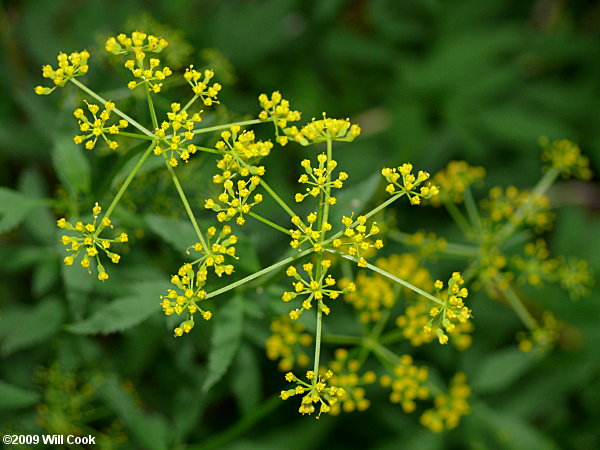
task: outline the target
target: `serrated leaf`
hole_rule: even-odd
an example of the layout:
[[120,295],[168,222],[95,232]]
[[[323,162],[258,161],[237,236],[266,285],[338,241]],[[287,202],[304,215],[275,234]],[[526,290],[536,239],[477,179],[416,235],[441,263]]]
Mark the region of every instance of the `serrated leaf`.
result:
[[19,225],[33,209],[45,203],[43,199],[30,197],[22,193],[6,188],[0,187],[0,233],[5,232]]
[[36,403],[39,397],[38,393],[31,391],[7,382],[0,380],[0,410],[7,410],[27,407]]
[[222,308],[215,313],[215,321],[208,364],[208,373],[203,385],[202,390],[206,392],[223,377],[231,363],[239,347],[241,339],[243,324],[243,299],[240,295],[236,295]]
[[31,307],[8,310],[4,311],[0,319],[0,353],[7,355],[16,351],[41,342],[58,332],[63,322],[65,314],[63,305],[59,299],[54,297],[50,297],[41,302],[36,307]]
[[198,238],[190,222],[186,221],[153,214],[147,214],[145,219],[150,229],[165,241],[173,246],[177,251],[184,252],[190,246],[197,242]]
[[473,389],[478,393],[498,391],[508,386],[526,372],[536,361],[534,354],[524,353],[517,349],[512,348],[495,352],[483,360],[472,383]]
[[54,166],[57,174],[61,182],[72,192],[80,192],[86,194],[90,192],[90,183],[91,177],[89,164],[87,159],[83,152],[83,147],[77,145],[73,142],[71,137],[64,135],[58,135],[54,141],[52,157]]
[[133,285],[131,294],[114,300],[94,313],[91,317],[67,326],[68,330],[74,333],[87,335],[92,334],[108,334],[122,331],[139,324],[160,310],[160,295],[164,293],[168,287],[168,283],[164,281],[148,281],[146,282],[140,282]]

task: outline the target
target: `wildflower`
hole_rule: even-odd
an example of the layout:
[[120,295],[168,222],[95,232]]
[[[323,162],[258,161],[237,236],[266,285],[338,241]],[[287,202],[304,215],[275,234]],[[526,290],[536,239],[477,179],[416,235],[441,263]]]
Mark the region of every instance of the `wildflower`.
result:
[[339,141],[352,142],[356,137],[360,135],[361,130],[358,125],[350,123],[349,119],[336,119],[328,118],[323,112],[323,119],[319,120],[314,119],[299,130],[295,125],[284,130],[289,139],[297,142],[304,146],[329,141]]
[[316,411],[315,404],[319,409],[317,420],[322,413],[326,413],[330,412],[332,406],[336,404],[346,393],[344,389],[334,386],[328,386],[327,382],[334,374],[329,370],[325,375],[319,376],[312,371],[308,371],[306,377],[309,382],[306,382],[290,372],[285,377],[287,381],[296,385],[296,387],[291,389],[282,391],[280,397],[285,400],[296,395],[303,395],[299,412],[302,414],[311,414]]
[[302,250],[302,246],[305,242],[310,244],[314,251],[322,251],[322,242],[323,233],[331,230],[332,226],[327,222],[323,222],[319,231],[316,224],[318,216],[316,212],[313,212],[308,215],[306,220],[308,225],[304,224],[301,219],[297,216],[292,217],[291,221],[297,228],[296,230],[292,229],[289,230],[292,238],[290,245],[291,247],[300,251]]
[[[171,112],[167,113],[167,120],[162,122],[160,127],[155,130],[155,135],[161,140],[154,148],[154,154],[160,155],[167,151],[169,164],[174,167],[177,166],[177,161],[176,156],[187,163],[191,155],[195,154],[197,150],[197,146],[191,143],[195,136],[193,132],[195,125],[203,120],[199,112],[191,115],[186,111],[181,109],[180,103],[171,103]],[[166,133],[171,130],[170,134]]]
[[391,388],[390,399],[392,403],[400,403],[404,412],[408,413],[413,412],[416,408],[416,400],[423,400],[428,398],[430,394],[427,384],[428,378],[428,370],[426,366],[417,367],[413,363],[413,359],[410,355],[406,354],[400,357],[398,363],[392,369],[392,375],[385,374],[380,377],[380,383],[383,387],[387,387]]
[[115,107],[114,103],[109,101],[105,103],[103,111],[98,115],[99,109],[98,105],[86,103],[89,111],[92,114],[93,120],[88,119],[83,109],[79,108],[74,111],[74,116],[78,119],[79,129],[85,134],[75,136],[73,140],[77,144],[85,143],[85,148],[90,150],[95,147],[98,137],[102,137],[110,149],[114,150],[118,148],[117,142],[108,138],[107,135],[115,135],[119,133],[122,128],[126,128],[129,123],[125,120],[119,120],[119,122],[109,126],[105,123],[109,120],[111,113]]
[[[419,171],[416,177],[412,172],[413,168],[412,164],[406,163],[397,168],[384,168],[381,172],[388,182],[386,190],[390,195],[403,194],[407,195],[412,206],[421,204],[421,198],[426,199],[436,196],[439,192],[439,188],[428,183],[427,186],[422,186],[418,192],[416,189],[425,181],[431,177],[429,173],[423,171]],[[402,183],[397,182],[402,176]]]
[[167,41],[161,38],[141,32],[133,32],[130,38],[123,34],[119,34],[116,38],[112,37],[107,40],[105,46],[106,50],[116,55],[123,54],[133,54],[133,59],[128,59],[125,63],[125,67],[131,71],[134,77],[141,81],[131,81],[127,84],[129,89],[134,89],[139,85],[147,84],[150,90],[155,93],[159,93],[163,85],[162,81],[172,74],[171,70],[167,65],[159,70],[160,62],[159,58],[150,58],[146,61],[146,52],[155,53],[159,53],[168,45]]
[[578,259],[574,257],[558,257],[559,268],[557,274],[558,280],[562,288],[568,291],[571,298],[576,299],[580,297],[589,296],[591,293],[591,287],[594,283],[594,279],[589,269],[589,265],[587,261]]
[[288,140],[288,137],[280,134],[280,130],[285,130],[289,122],[299,121],[301,117],[301,113],[299,111],[291,110],[290,107],[289,101],[285,100],[277,90],[271,94],[271,99],[265,94],[261,94],[258,99],[263,110],[259,113],[259,119],[266,121],[273,121],[275,127],[276,139],[279,144],[283,146],[287,144]]
[[363,386],[373,384],[377,379],[377,375],[371,370],[363,372],[360,376],[358,372],[361,368],[361,364],[359,360],[350,358],[347,349],[335,349],[334,355],[334,359],[329,366],[334,375],[331,378],[331,383],[339,388],[343,388],[346,394],[339,401],[332,405],[330,413],[337,416],[341,411],[349,413],[356,410],[361,411],[368,409],[371,403],[366,397],[366,392]]
[[545,168],[553,167],[559,170],[564,179],[573,176],[585,180],[589,180],[593,174],[589,168],[589,162],[588,158],[582,155],[579,147],[571,141],[565,139],[561,140],[555,140],[551,142],[545,137],[540,139],[540,144],[543,148],[542,156],[542,160],[551,164]]
[[351,256],[357,259],[359,267],[367,267],[367,261],[363,254],[371,248],[380,249],[383,247],[383,241],[379,238],[373,243],[368,240],[373,236],[379,234],[380,230],[375,221],[368,229],[366,225],[367,219],[365,216],[358,216],[355,222],[351,217],[343,216],[342,220],[342,224],[346,227],[343,234],[343,238],[337,238],[332,242],[333,248],[343,249]]
[[236,172],[245,177],[251,175],[263,176],[265,172],[264,166],[257,165],[261,159],[269,155],[273,145],[270,141],[255,141],[255,136],[254,132],[245,130],[240,132],[241,129],[239,125],[231,125],[230,130],[226,130],[221,133],[222,140],[217,142],[215,147],[222,156],[221,160],[217,161],[217,166],[223,173],[214,176],[213,181],[219,185],[230,179]]
[[184,79],[189,83],[196,97],[199,97],[203,102],[205,106],[210,106],[214,104],[218,104],[217,98],[218,94],[222,87],[219,83],[215,83],[211,86],[209,86],[209,82],[214,76],[214,72],[207,68],[203,73],[195,70],[193,64],[185,70]]
[[456,428],[459,424],[462,417],[470,412],[470,407],[467,401],[470,396],[471,391],[470,387],[466,384],[466,375],[460,371],[451,379],[449,393],[437,395],[434,399],[434,408],[426,410],[420,417],[421,424],[436,433],[442,432],[444,429],[448,430]]
[[301,308],[292,310],[289,315],[295,321],[304,311],[312,308],[312,301],[316,300],[318,309],[328,316],[330,309],[324,302],[325,296],[333,300],[337,298],[341,294],[351,293],[356,289],[354,283],[347,283],[341,290],[333,289],[336,284],[336,280],[332,276],[327,274],[331,264],[331,260],[322,260],[317,268],[316,273],[313,274],[314,265],[311,263],[307,263],[301,266],[310,279],[306,280],[300,276],[295,267],[292,266],[287,269],[286,274],[297,281],[293,283],[294,291],[283,293],[282,300],[287,303],[299,296],[309,296],[301,303]]
[[457,323],[466,323],[471,316],[471,311],[464,304],[462,300],[468,296],[468,290],[464,287],[460,287],[464,284],[464,280],[459,272],[454,272],[448,283],[447,289],[443,291],[443,283],[438,279],[434,284],[438,298],[441,300],[441,304],[436,304],[432,306],[429,312],[431,319],[424,328],[424,333],[429,333],[434,329],[441,345],[448,343],[448,337],[444,331],[452,334],[456,329]]
[[263,196],[259,193],[254,195],[251,203],[250,197],[260,182],[259,176],[253,176],[248,180],[238,180],[236,184],[231,180],[224,181],[224,192],[218,196],[218,203],[209,198],[205,203],[205,208],[211,209],[217,213],[217,219],[221,222],[228,221],[237,216],[236,223],[242,226],[245,222],[244,214],[248,214],[252,207],[262,202]]
[[35,93],[39,95],[47,95],[51,93],[58,87],[64,87],[67,82],[73,78],[81,76],[88,72],[88,61],[90,54],[85,50],[78,52],[74,52],[69,55],[61,53],[57,56],[58,64],[58,68],[56,69],[49,65],[42,66],[42,74],[44,78],[51,79],[55,86],[51,88],[40,86],[35,87]]
[[66,265],[72,265],[79,256],[83,256],[79,263],[91,273],[90,266],[90,258],[96,261],[98,273],[98,279],[103,281],[109,278],[109,277],[101,263],[99,255],[102,252],[115,264],[120,261],[120,255],[110,251],[111,243],[127,242],[120,238],[126,233],[122,233],[120,237],[113,239],[102,238],[99,236],[102,230],[108,227],[112,228],[113,226],[109,218],[105,217],[98,221],[102,208],[96,203],[92,210],[94,219],[93,222],[85,224],[81,221],[76,222],[74,225],[62,218],[57,221],[57,226],[65,230],[77,232],[78,236],[66,235],[61,235],[61,243],[67,247],[67,252],[74,252],[63,259]]
[[317,157],[318,163],[318,167],[312,168],[309,159],[303,160],[301,164],[306,173],[301,175],[298,182],[312,186],[306,188],[306,194],[297,193],[295,197],[296,202],[301,202],[309,195],[316,198],[319,194],[323,195],[325,201],[332,205],[336,203],[336,198],[330,195],[331,188],[335,188],[339,189],[343,187],[343,183],[348,177],[347,172],[340,172],[337,179],[332,180],[332,172],[337,166],[337,161],[330,159],[323,153]]
[[278,368],[283,371],[288,371],[293,369],[295,365],[302,367],[308,366],[310,359],[307,353],[308,347],[312,345],[313,339],[311,335],[307,333],[304,326],[299,322],[290,320],[289,316],[285,315],[272,320],[270,326],[270,330],[272,334],[266,341],[266,350],[268,358],[272,360],[279,359]]
[[549,259],[550,254],[547,248],[546,243],[543,239],[539,238],[534,242],[529,242],[525,245],[524,250],[525,258],[519,255],[513,256],[510,261],[518,271],[519,275],[517,281],[522,284],[526,283],[535,286],[541,286],[544,281],[554,281],[556,272],[560,265],[559,261],[555,259]]
[[485,176],[486,172],[483,167],[471,166],[466,161],[451,161],[447,167],[434,175],[433,182],[440,187],[440,195],[432,197],[431,202],[433,206],[438,206],[443,202],[461,203],[463,200],[464,193],[471,185],[481,183]]
[[216,227],[211,227],[206,230],[206,246],[201,243],[196,243],[191,247],[196,251],[202,255],[191,264],[198,264],[201,269],[204,269],[212,267],[216,275],[220,277],[224,274],[229,275],[233,273],[235,267],[231,264],[225,264],[225,258],[228,257],[237,259],[235,245],[238,241],[237,237],[231,233],[231,226],[225,225],[219,233],[216,240],[212,239],[217,235],[217,231]]

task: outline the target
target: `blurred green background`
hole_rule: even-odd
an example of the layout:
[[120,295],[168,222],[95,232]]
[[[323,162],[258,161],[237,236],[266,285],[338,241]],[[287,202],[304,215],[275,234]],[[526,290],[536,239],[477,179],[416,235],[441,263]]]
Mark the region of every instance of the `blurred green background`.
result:
[[[224,88],[213,121],[258,114],[257,94],[279,90],[307,120],[326,111],[331,117],[349,117],[363,127],[363,137],[339,148],[339,160],[355,182],[367,179],[387,164],[410,162],[433,173],[455,158],[488,168],[488,183],[531,188],[540,176],[538,136],[571,139],[580,145],[596,174],[600,172],[600,3],[583,1],[370,0],[166,1],[35,0],[3,2],[0,18],[2,44],[0,80],[0,184],[21,194],[3,194],[0,203],[0,433],[84,432],[106,436],[103,445],[122,443],[123,448],[175,448],[203,443],[217,448],[256,449],[374,448],[378,449],[483,448],[600,448],[600,364],[599,293],[574,303],[559,289],[534,290],[526,294],[568,324],[568,332],[551,354],[513,369],[514,334],[522,327],[510,311],[482,296],[476,298],[474,346],[463,354],[449,348],[420,350],[419,357],[447,376],[461,369],[471,378],[492,377],[473,397],[473,411],[456,430],[436,436],[420,426],[416,416],[404,414],[381,393],[372,395],[373,406],[366,412],[318,420],[297,416],[296,406],[271,399],[284,382],[274,363],[266,360],[263,347],[274,298],[246,291],[243,333],[224,364],[225,377],[206,393],[203,389],[210,350],[212,323],[197,327],[187,339],[175,340],[156,300],[181,260],[182,241],[168,237],[184,216],[167,178],[150,167],[132,186],[116,218],[133,237],[130,250],[108,283],[100,284],[76,267],[65,271],[54,220],[61,215],[87,214],[94,201],[108,202],[124,175],[112,169],[123,160],[107,152],[86,152],[70,143],[77,127],[71,113],[82,97],[71,86],[46,97],[35,96],[32,88],[42,82],[41,65],[55,62],[56,53],[88,49],[92,55],[90,73],[83,82],[125,105],[132,116],[144,118],[144,107],[124,89],[126,70],[112,66],[101,48],[107,36],[140,28],[170,40],[167,62],[176,70],[191,64],[212,67]],[[588,259],[595,276],[600,269],[600,193],[596,177],[591,183],[561,182],[549,192],[559,217],[548,244],[553,252]],[[241,244],[244,263],[240,276],[272,262],[275,248],[283,254],[288,242],[275,240],[258,225],[248,225]],[[397,226],[409,233],[425,227],[451,238],[457,234],[443,211],[397,209]],[[271,184],[290,195],[303,150],[291,145],[269,159]],[[201,157],[180,172],[195,203],[214,193],[209,181],[213,162]],[[95,323],[87,318],[116,300],[114,323]],[[223,298],[225,318],[241,324],[232,298]],[[178,96],[166,90],[157,103],[163,110]],[[284,219],[274,208],[269,217]],[[205,223],[211,218],[198,208]]]

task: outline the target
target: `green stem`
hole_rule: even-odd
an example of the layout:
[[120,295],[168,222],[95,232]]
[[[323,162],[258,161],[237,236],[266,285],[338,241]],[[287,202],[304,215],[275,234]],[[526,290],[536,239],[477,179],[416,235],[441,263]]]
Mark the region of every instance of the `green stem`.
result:
[[[118,109],[119,108],[114,108],[113,111],[122,118],[126,120],[136,128],[146,135],[155,138],[154,134],[146,128],[140,124],[132,118]],[[104,105],[108,101],[97,94],[75,78],[71,78],[70,81],[72,82],[81,89],[89,95],[100,102]]]
[[229,285],[207,294],[206,297],[208,299],[229,291],[247,283],[278,268],[291,263],[296,260],[311,253],[313,253],[313,249],[309,249],[290,257],[289,257],[250,275]]
[[190,220],[201,243],[206,250],[208,247],[199,226],[193,213],[190,206],[186,196],[172,167],[168,163],[166,156],[163,153],[163,156],[165,163],[170,175]]
[[251,125],[255,124],[262,123],[262,120],[258,119],[253,119],[251,120],[243,121],[209,127],[198,129],[193,131],[194,134],[199,134],[209,132],[216,131],[229,128],[233,125],[237,125],[242,126]]
[[380,338],[379,343],[384,344],[393,343],[399,340],[401,340],[405,338],[403,332],[405,331],[401,329],[397,329],[386,334]]
[[470,221],[474,228],[480,230],[481,228],[481,220],[478,209],[475,202],[471,191],[470,186],[467,186],[464,193],[465,206],[467,211]]
[[[473,257],[478,255],[479,249],[478,247],[470,245],[459,244],[453,243],[447,243],[445,248],[436,250],[440,253],[451,255],[469,257]],[[408,233],[401,232],[396,230],[391,230],[386,234],[391,239],[409,246],[414,244],[408,243],[409,237],[412,236]]]
[[251,211],[247,213],[247,214],[252,217],[288,235],[291,235],[290,231],[259,215]]
[[[428,293],[406,281],[389,273],[388,272],[373,265],[369,263],[367,263],[366,267],[381,275],[394,281],[410,289],[427,298],[435,303],[442,305],[444,304],[442,301]],[[349,255],[343,253],[336,250],[326,249],[328,252],[337,254],[337,255],[352,261],[357,262],[359,261],[357,259]]]
[[181,112],[183,112],[187,110],[197,99],[200,96],[197,94],[192,97],[192,98],[184,107]]
[[[322,220],[321,224],[327,223],[329,215],[329,211],[330,207],[329,201],[331,188],[330,184],[331,180],[331,172],[328,170],[326,180],[326,185],[324,199],[325,205],[324,203],[323,211]],[[327,139],[327,163],[332,160],[332,143],[331,139]],[[325,240],[326,230],[322,230],[321,240]]]
[[534,330],[538,327],[537,322],[533,316],[529,312],[525,307],[518,296],[511,287],[509,284],[506,288],[501,289],[505,297],[509,304],[512,308],[517,314],[526,327],[530,330]]
[[158,122],[155,109],[154,106],[153,101],[148,84],[145,84],[145,88],[147,100],[151,117],[153,126],[155,130],[158,129]]
[[285,201],[284,202],[267,183],[261,178],[260,182],[261,186],[265,189],[278,204],[292,217],[296,216],[296,215],[292,209],[287,205]]
[[[157,142],[152,142],[144,153],[140,158],[126,179],[109,206],[104,216],[105,218],[109,218],[124,193],[152,151]],[[104,228],[101,224],[95,233],[97,237]]]
[[456,205],[450,201],[444,201],[443,203],[447,210],[455,221],[458,224],[462,231],[466,233],[470,231],[470,226],[468,222],[464,216],[460,211]]
[[[317,319],[316,328],[315,345],[314,368],[314,372],[317,376],[319,372],[320,355],[321,345],[322,321],[322,311],[320,307],[321,306],[317,306]],[[317,377],[314,381],[316,384]]]
[[134,138],[148,140],[157,140],[157,138],[141,134],[121,131],[119,131],[118,135],[121,136],[129,137]]

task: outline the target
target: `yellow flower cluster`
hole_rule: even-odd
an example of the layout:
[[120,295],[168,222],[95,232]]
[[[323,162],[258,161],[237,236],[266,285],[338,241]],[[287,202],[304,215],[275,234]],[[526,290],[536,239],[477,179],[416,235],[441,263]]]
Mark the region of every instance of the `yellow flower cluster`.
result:
[[335,359],[330,363],[329,367],[334,374],[331,379],[331,383],[338,387],[343,388],[346,394],[340,401],[331,406],[331,415],[337,415],[342,411],[347,413],[355,411],[362,411],[367,410],[371,403],[365,396],[366,392],[362,386],[375,383],[377,376],[372,370],[366,371],[361,375],[358,374],[361,364],[359,360],[349,358],[348,350],[339,348],[334,353]]
[[[380,258],[375,262],[376,266],[398,277],[403,279],[420,288],[426,291],[430,291],[433,287],[433,283],[428,270],[423,266],[415,255],[410,253],[404,254],[394,254],[384,258]],[[416,296],[415,292],[408,288],[403,286],[402,292],[406,298]]]
[[559,338],[561,329],[562,327],[553,314],[548,311],[545,311],[542,317],[542,325],[537,327],[530,332],[519,332],[516,337],[519,344],[519,349],[524,352],[529,352],[535,349],[539,352],[543,353],[551,349]]
[[544,231],[550,229],[556,215],[550,209],[550,203],[547,196],[523,191],[519,191],[515,186],[509,186],[504,190],[500,187],[494,187],[490,189],[488,199],[481,200],[481,206],[488,211],[491,222],[488,226],[492,227],[501,222],[510,222],[517,225],[523,222],[532,227],[538,232]]
[[525,245],[524,250],[525,258],[519,255],[515,255],[512,259],[512,263],[518,271],[518,276],[517,281],[521,283],[527,283],[533,286],[541,286],[544,281],[552,278],[560,264],[557,259],[549,259],[549,254],[546,243],[543,239],[539,238],[534,242],[529,242]]
[[[193,132],[196,123],[201,122],[202,118],[199,112],[190,116],[187,111],[181,109],[180,103],[171,103],[171,112],[166,113],[168,120],[162,122],[160,128],[155,130],[155,135],[162,140],[154,147],[154,155],[160,155],[168,151],[168,162],[170,166],[175,167],[179,164],[175,154],[182,160],[188,162],[190,156],[196,153],[197,149],[195,145],[191,143],[195,136]],[[167,136],[167,130],[172,130],[171,134]]]
[[168,46],[168,43],[165,39],[161,38],[141,32],[136,31],[129,37],[122,33],[116,37],[112,37],[107,40],[105,44],[105,48],[107,51],[116,55],[122,54],[135,53],[136,58],[144,59],[144,52],[160,53],[164,48]]
[[561,287],[569,292],[570,298],[575,299],[591,295],[591,288],[594,284],[594,278],[589,269],[589,265],[587,261],[578,259],[574,257],[561,257],[557,258],[560,266],[556,274]]
[[416,248],[416,252],[420,257],[425,258],[435,255],[441,251],[444,251],[447,247],[447,241],[444,237],[439,237],[433,232],[418,231],[416,233],[408,235],[405,242],[408,245]]
[[485,177],[486,173],[484,167],[472,166],[464,161],[451,161],[445,168],[434,175],[432,181],[440,187],[440,193],[437,197],[433,197],[431,201],[432,205],[438,206],[443,202],[461,203],[463,200],[464,193],[469,186],[481,183]]
[[277,90],[271,94],[271,99],[265,94],[261,94],[258,99],[263,110],[259,114],[259,119],[266,121],[273,121],[275,127],[276,139],[279,144],[283,146],[288,143],[288,137],[280,134],[280,129],[284,130],[287,126],[289,122],[299,121],[301,117],[301,113],[298,111],[290,109],[289,101],[282,98],[281,94]]
[[293,126],[284,130],[289,139],[299,143],[304,146],[329,141],[339,141],[352,142],[356,137],[360,135],[361,130],[359,126],[355,124],[351,124],[348,119],[339,119],[327,118],[324,112],[323,119],[319,120],[312,119],[312,121],[300,129],[295,126]]
[[336,404],[346,394],[344,389],[334,386],[327,386],[327,382],[333,375],[332,371],[328,370],[324,376],[317,376],[314,371],[307,371],[306,378],[310,381],[308,383],[297,377],[293,373],[288,372],[285,377],[286,381],[296,384],[296,387],[292,389],[281,391],[280,397],[284,400],[296,395],[303,395],[299,412],[302,414],[312,414],[315,410],[315,403],[319,408],[319,413],[316,418],[319,418],[321,413],[326,413],[330,412],[332,406]]
[[[215,83],[211,86],[209,86],[210,81],[214,76],[214,71],[207,69],[202,73],[193,69],[193,64],[185,71],[184,78],[191,86],[195,96],[200,98],[203,102],[205,106],[210,106],[216,103],[218,104],[217,97],[222,87],[219,83]],[[201,77],[203,81],[200,81]]]
[[462,300],[468,296],[468,290],[462,286],[465,282],[459,272],[454,272],[448,283],[447,289],[443,291],[443,281],[437,280],[434,284],[438,297],[443,303],[431,307],[430,312],[431,320],[424,328],[424,333],[429,333],[435,330],[440,344],[446,344],[448,341],[448,337],[444,332],[443,327],[447,332],[451,334],[455,331],[457,323],[465,323],[471,316],[471,311],[464,304]]
[[217,213],[217,220],[220,222],[228,221],[237,216],[236,222],[239,226],[245,224],[244,214],[248,214],[252,207],[262,202],[263,198],[262,194],[258,193],[254,195],[252,203],[249,198],[260,182],[259,176],[253,176],[248,180],[238,180],[234,188],[234,184],[232,180],[228,180],[223,183],[224,192],[218,196],[218,201],[226,206],[220,205],[211,199],[206,200],[204,208],[211,209]]
[[428,370],[426,366],[417,367],[413,363],[413,359],[410,355],[406,354],[401,356],[399,362],[392,368],[392,375],[386,374],[382,375],[379,381],[382,386],[391,388],[390,399],[391,403],[400,403],[404,412],[409,413],[413,412],[416,408],[416,399],[424,400],[428,398],[430,393],[426,384],[428,379]]
[[180,315],[185,314],[187,318],[178,325],[174,330],[175,336],[180,336],[191,331],[194,326],[194,314],[200,312],[204,320],[210,320],[212,313],[201,308],[197,305],[206,297],[206,293],[203,288],[206,282],[207,276],[207,271],[206,266],[200,264],[198,269],[194,271],[193,264],[187,263],[179,267],[178,274],[171,277],[171,282],[181,293],[173,289],[169,289],[166,296],[161,296],[161,305],[165,314],[168,316],[174,313]]
[[35,87],[35,93],[39,95],[47,95],[54,91],[58,87],[64,87],[67,82],[71,79],[86,74],[89,68],[88,61],[90,54],[86,50],[79,52],[74,52],[69,55],[62,53],[57,56],[58,68],[56,69],[49,65],[42,66],[42,76],[52,80],[55,86],[51,88],[40,86]]
[[104,47],[107,51],[116,55],[133,53],[134,58],[130,59],[125,62],[125,67],[131,71],[134,77],[141,80],[137,82],[133,80],[128,83],[128,89],[134,89],[139,85],[147,84],[150,90],[156,93],[160,92],[162,85],[162,81],[172,74],[171,69],[166,66],[159,70],[160,62],[159,58],[150,58],[146,65],[146,52],[159,53],[168,45],[167,41],[161,38],[141,32],[136,31],[129,37],[124,34],[119,34],[116,38],[112,37],[107,40]]
[[333,180],[331,176],[333,171],[338,166],[335,160],[328,160],[326,155],[323,153],[317,156],[318,167],[312,168],[310,160],[306,159],[301,162],[302,167],[304,168],[306,173],[301,175],[298,181],[303,184],[307,184],[313,187],[306,187],[306,194],[296,193],[295,198],[295,202],[301,202],[309,195],[316,198],[320,193],[324,197],[324,201],[333,206],[336,202],[336,198],[327,192],[332,188],[342,189],[344,181],[348,178],[347,172],[340,172],[337,179]]
[[372,248],[379,249],[383,248],[383,241],[379,238],[373,243],[368,239],[380,233],[380,229],[374,221],[369,229],[366,227],[367,218],[364,216],[358,216],[355,222],[351,217],[343,216],[342,223],[345,227],[343,238],[336,238],[331,244],[336,248],[343,249],[351,256],[357,259],[357,263],[359,267],[367,267],[367,262],[364,253]]
[[255,136],[254,132],[245,130],[240,133],[240,125],[231,125],[230,130],[222,131],[221,136],[222,140],[217,142],[215,147],[223,157],[217,161],[217,167],[223,172],[214,176],[213,181],[218,184],[223,183],[227,180],[232,177],[234,173],[238,173],[242,176],[255,175],[262,176],[265,172],[264,166],[255,165],[263,158],[269,155],[273,145],[270,141],[255,141]]
[[66,246],[71,246],[66,250],[74,253],[64,258],[65,264],[71,266],[81,253],[83,255],[80,264],[90,272],[90,258],[96,261],[98,273],[98,279],[103,281],[109,278],[109,277],[100,261],[99,254],[99,250],[105,253],[112,263],[118,263],[121,256],[109,250],[112,243],[123,243],[128,241],[128,237],[126,233],[121,233],[120,236],[114,239],[106,239],[98,236],[104,227],[113,227],[111,220],[107,217],[102,218],[99,225],[98,220],[102,208],[96,203],[92,210],[94,219],[93,222],[85,224],[80,221],[76,222],[74,226],[69,222],[62,218],[57,221],[57,226],[68,231],[74,231],[78,233],[78,237],[63,235],[60,241]]
[[[389,183],[386,187],[386,191],[391,195],[402,194],[406,194],[409,200],[412,205],[419,205],[421,202],[421,198],[426,199],[436,196],[439,192],[439,188],[428,183],[427,187],[423,185],[417,193],[416,189],[431,176],[428,172],[419,171],[416,177],[412,172],[413,168],[412,164],[405,163],[397,168],[385,168],[380,171]],[[397,182],[402,176],[402,183]]]
[[395,303],[396,299],[393,292],[392,288],[388,282],[380,276],[370,276],[362,271],[355,277],[355,283],[357,288],[355,292],[347,294],[344,298],[358,313],[358,317],[359,321],[366,324],[370,322],[376,322],[380,320],[384,310],[391,308]]
[[[432,329],[427,333],[423,330],[431,319],[429,314],[430,308],[430,301],[419,297],[410,302],[406,307],[404,313],[396,318],[395,324],[402,330],[402,334],[404,338],[410,341],[411,345],[417,347],[431,342],[438,337]],[[463,323],[457,323],[452,335],[452,343],[458,350],[463,351],[470,347],[473,338],[469,335],[474,329],[471,320]]]
[[299,321],[293,321],[287,316],[281,316],[272,320],[270,326],[270,330],[272,334],[267,340],[265,345],[268,358],[272,360],[279,360],[278,368],[283,371],[287,371],[292,370],[295,365],[306,368],[311,360],[307,352],[308,348],[313,344],[313,339],[312,335],[306,332],[304,327]]
[[317,273],[313,275],[314,264],[310,263],[306,263],[302,266],[304,271],[309,276],[308,281],[302,278],[294,266],[290,266],[286,271],[287,276],[297,279],[293,285],[295,290],[291,292],[287,291],[283,293],[282,298],[283,302],[288,302],[294,299],[298,296],[308,296],[302,303],[301,308],[292,310],[289,315],[292,320],[297,320],[304,311],[312,308],[312,303],[313,299],[317,301],[317,307],[326,315],[330,313],[330,308],[324,303],[324,297],[328,297],[333,300],[337,298],[340,294],[346,294],[352,292],[356,289],[354,283],[347,283],[342,290],[331,289],[336,285],[336,281],[331,275],[327,273],[331,265],[331,261],[323,259],[320,263]]
[[305,225],[299,217],[295,216],[291,218],[291,222],[298,228],[297,230],[289,229],[292,240],[289,244],[293,249],[302,250],[301,246],[306,242],[310,243],[314,251],[319,253],[323,248],[321,242],[322,233],[325,232],[330,231],[332,227],[328,222],[323,222],[321,226],[321,230],[313,229],[314,224],[317,220],[318,216],[316,212],[311,212],[307,217],[307,221],[308,225]]
[[543,150],[541,157],[543,161],[550,163],[550,167],[554,167],[560,170],[561,175],[566,178],[572,176],[585,180],[589,180],[593,174],[589,168],[589,161],[587,157],[583,156],[579,147],[569,140],[555,140],[551,142],[545,137],[539,140]]
[[421,424],[436,433],[441,433],[444,429],[448,430],[456,428],[459,424],[462,417],[470,412],[470,407],[468,403],[468,399],[471,393],[471,389],[466,383],[466,375],[460,371],[452,378],[450,389],[448,394],[441,394],[436,396],[434,400],[435,407],[425,411],[420,418]]
[[217,228],[213,226],[208,228],[206,232],[206,248],[202,243],[196,242],[192,248],[202,256],[191,264],[199,264],[200,269],[212,267],[216,275],[220,277],[224,274],[231,275],[235,267],[231,264],[225,264],[225,256],[237,259],[235,245],[238,241],[238,238],[232,234],[232,230],[230,226],[226,225],[221,230],[213,243],[213,239],[217,234]]
[[98,116],[99,106],[94,104],[88,104],[88,110],[92,113],[93,121],[91,121],[87,118],[83,109],[79,108],[74,111],[74,115],[78,120],[80,131],[87,134],[74,136],[74,140],[75,144],[82,144],[85,140],[85,148],[90,150],[95,147],[98,137],[102,136],[110,149],[114,150],[118,148],[118,142],[108,139],[107,134],[111,135],[115,135],[119,133],[120,129],[128,127],[128,122],[125,120],[119,120],[118,124],[107,126],[106,122],[109,120],[111,113],[115,107],[114,102],[107,101],[104,106],[105,108]]

